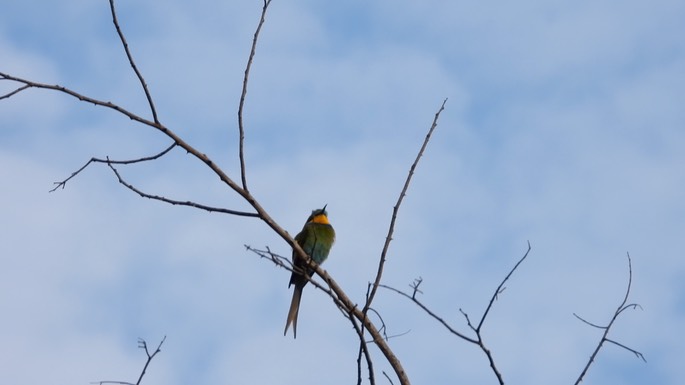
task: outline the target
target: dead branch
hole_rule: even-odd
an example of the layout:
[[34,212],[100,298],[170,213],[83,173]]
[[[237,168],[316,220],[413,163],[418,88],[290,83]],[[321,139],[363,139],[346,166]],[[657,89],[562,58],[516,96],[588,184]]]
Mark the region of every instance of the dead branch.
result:
[[444,99],[440,108],[435,114],[433,121],[418,153],[414,161],[411,166],[404,184],[397,201],[394,207],[388,231],[381,254],[375,279],[370,293],[367,297],[364,309],[364,314],[370,306],[375,296],[380,283],[388,250],[393,234],[398,212],[404,198],[411,182],[414,173],[419,161],[423,154],[438,123],[439,116],[444,109],[447,99]]
[[360,342],[357,359],[357,385],[362,385],[362,355],[366,363],[367,368],[368,372],[368,376],[370,385],[375,385],[375,376],[373,363],[368,347],[367,343],[364,338],[364,328],[360,327],[357,321],[352,314],[349,314],[347,318],[350,320],[356,333],[359,338]]
[[383,374],[386,378],[390,384],[390,385],[394,385],[393,381],[392,380],[385,371],[382,372]]
[[449,332],[462,339],[471,343],[478,344],[478,340],[467,336],[453,328],[449,323],[432,311],[424,304],[420,300],[416,298],[416,289],[412,295],[407,293],[393,287],[382,284],[379,284],[379,287],[392,291],[412,301],[418,306],[425,312],[445,327]]
[[[388,250],[394,231],[395,224],[400,207],[411,182],[416,167],[426,148],[434,130],[437,126],[438,119],[448,99],[445,99],[436,114],[420,149],[414,161],[411,166],[404,184],[393,210],[388,232],[381,254],[375,279],[373,284],[370,288],[370,294],[367,289],[366,301],[362,313],[363,317],[362,322],[367,321],[367,315],[380,283]],[[362,330],[362,335],[360,335],[360,352],[365,341],[363,334],[364,330]],[[380,330],[387,341],[387,336],[384,331],[385,329],[385,323]],[[400,376],[400,383],[405,384],[402,378]],[[399,361],[396,362],[399,366]]]
[[524,254],[499,284],[490,300],[488,306],[481,317],[477,326],[474,326],[468,314],[460,308],[459,310],[465,318],[467,325],[475,334],[475,338],[467,336],[454,328],[446,321],[431,310],[417,298],[417,294],[423,294],[419,288],[423,281],[421,277],[417,278],[410,286],[413,292],[410,294],[389,286],[383,285],[378,286],[390,290],[407,298],[420,307],[423,311],[441,324],[452,334],[463,340],[478,346],[485,355],[493,372],[497,379],[499,384],[503,385],[504,381],[502,375],[496,365],[492,353],[485,343],[482,336],[482,327],[484,322],[498,295],[502,293],[504,285],[527,257],[532,249],[529,241],[526,252]]
[[117,162],[107,160],[103,163],[106,163],[114,173],[120,184],[124,185],[128,189],[136,193],[141,197],[160,201],[174,205],[193,207],[210,212],[216,212],[245,217],[259,217],[258,213],[253,213],[209,206],[191,201],[182,201],[170,199],[163,196],[149,194],[142,191],[123,179],[117,169],[112,165]]
[[31,88],[43,89],[57,91],[71,96],[83,102],[86,102],[94,105],[111,109],[133,120],[148,126],[153,127],[163,132],[166,130],[161,124],[153,122],[127,110],[114,103],[104,101],[89,97],[66,87],[59,85],[52,85],[33,81],[1,72],[0,73],[0,80],[8,80],[25,85],[11,93],[3,96],[5,99],[21,91]]
[[156,154],[151,156],[128,160],[116,160],[102,159],[93,157],[80,168],[74,172],[67,178],[59,182],[53,182],[56,186],[48,192],[53,192],[60,188],[64,189],[66,183],[87,168],[90,164],[95,163],[122,164],[130,164],[149,161],[158,159],[165,155],[177,145],[176,143],[172,143],[169,147],[162,151]]
[[152,360],[157,354],[161,352],[161,347],[166,339],[165,335],[158,345],[156,349],[152,353],[148,350],[148,346],[145,340],[141,338],[138,339],[138,347],[144,350],[147,356],[147,360],[142,370],[136,383],[127,382],[121,381],[110,381],[108,380],[95,382],[91,382],[91,384],[97,384],[102,385],[106,384],[129,385],[140,385],[145,374]]
[[241,95],[239,104],[238,115],[239,141],[239,154],[242,188],[246,191],[248,191],[246,176],[246,170],[244,154],[244,135],[245,133],[243,121],[243,117],[244,105],[247,93],[249,76],[256,50],[259,35],[264,24],[267,10],[272,0],[264,0],[260,20],[254,34],[251,49],[245,69]]
[[[196,149],[159,121],[148,87],[133,58],[115,12],[113,0],[109,0],[112,13],[112,19],[130,64],[144,91],[153,116],[152,120],[140,116],[112,102],[100,100],[84,95],[67,87],[36,82],[0,72],[0,80],[12,81],[21,84],[18,88],[2,97],[8,98],[30,88],[35,88],[56,91],[73,97],[81,101],[118,112],[132,120],[157,130],[171,139],[175,146],[180,147],[210,168],[219,178],[225,184],[244,199],[255,209],[255,213],[242,213],[231,210],[223,210],[190,202],[182,202],[155,195],[144,193],[123,179],[114,165],[114,161],[94,158],[68,178],[57,186],[64,186],[67,181],[77,175],[91,163],[105,163],[112,169],[120,183],[141,196],[173,204],[186,205],[210,211],[218,211],[236,215],[256,216],[260,218],[290,246],[305,262],[310,260],[300,247],[285,230],[272,219],[247,189],[246,172],[244,157],[244,136],[243,111],[250,71],[260,31],[264,23],[266,12],[272,0],[264,0],[261,18],[254,35],[252,47],[246,68],[239,110],[240,157],[241,165],[241,186],[231,178],[210,158]],[[367,317],[366,312],[369,308],[377,286],[374,287],[365,307],[365,311],[360,310],[347,296],[327,272],[309,261],[310,266],[324,281],[326,286],[317,286],[328,294],[339,308],[345,311],[360,322],[360,328],[369,332],[374,342],[389,362],[402,385],[410,384],[409,380],[401,364],[388,345],[382,334]],[[384,262],[398,210],[416,166],[437,123],[438,116],[444,108],[445,100],[435,118],[431,128],[415,162],[412,166],[409,176],[394,211],[391,229],[387,237],[376,280],[376,286],[380,281]],[[316,288],[316,282],[312,281]]]
[[[372,338],[372,341],[379,349],[393,369],[399,380],[401,385],[409,385],[410,381],[401,363],[387,343],[383,336],[374,323],[369,320],[365,313],[362,312],[325,270],[311,260],[308,256],[294,240],[291,246],[294,250],[308,265],[305,269],[312,269],[325,283],[325,285],[319,283],[310,276],[306,276],[309,281],[315,287],[323,291],[330,296],[343,313],[348,314],[356,318],[360,323],[369,333]],[[273,259],[268,253],[251,248],[247,248],[269,260]],[[292,272],[292,267],[285,265],[280,265]]]
[[145,374],[148,367],[153,358],[161,351],[161,345],[166,341],[166,336],[164,336],[153,353],[149,352],[147,344],[145,340],[139,338],[139,348],[143,348],[148,358],[146,363],[140,375],[136,385],[140,385],[142,379]]
[[121,42],[128,60],[143,89],[146,97],[155,123],[159,124],[159,121],[153,99],[149,91],[147,84],[137,66],[130,51],[128,44],[120,27],[117,17],[114,4],[114,0],[109,0],[110,7],[113,23]]
[[[19,87],[13,91],[10,92],[4,95],[0,96],[0,100],[9,98],[16,94],[29,88],[31,87],[27,85],[25,85],[20,87]],[[3,76],[0,80],[9,80],[5,78]]]
[[[351,314],[361,322],[363,329],[368,330],[371,335],[372,339],[393,369],[399,380],[401,385],[409,385],[410,381],[402,365],[383,337],[383,335],[367,317],[367,313],[369,301],[367,300],[366,310],[359,310],[346,294],[325,270],[312,261],[309,257],[287,232],[278,225],[261,207],[247,190],[240,189],[242,195],[257,211],[263,221],[285,240],[302,261],[307,261],[307,268],[314,270],[327,284],[328,288],[323,287],[309,277],[308,280],[316,287],[329,294],[339,308],[345,312]],[[437,125],[437,119],[447,100],[445,99],[434,120],[426,140],[417,158],[423,153],[432,132]],[[412,176],[417,162],[415,162],[409,172]],[[385,244],[389,244],[392,234],[391,230]],[[399,205],[396,205],[393,218],[395,218]],[[385,258],[383,257],[379,271],[382,275],[382,264]],[[401,195],[400,201],[406,192],[406,187]],[[380,275],[377,275],[377,280],[380,280]]]
[[530,252],[531,248],[530,242],[528,240],[528,246],[527,250],[523,256],[515,265],[501,282],[498,286],[490,300],[488,305],[481,318],[478,325],[474,331],[479,333],[486,318],[495,300],[497,299],[498,295],[502,293],[504,289],[504,285],[521,264],[528,256]]
[[643,354],[636,350],[628,347],[609,338],[608,337],[609,332],[621,313],[627,309],[641,308],[640,305],[632,303],[631,304],[627,304],[631,289],[632,283],[632,261],[629,253],[627,253],[628,267],[628,280],[626,290],[623,299],[612,316],[609,322],[606,326],[600,326],[597,324],[587,321],[574,313],[574,316],[590,326],[604,330],[602,336],[596,346],[586,364],[577,379],[575,385],[580,384],[606,341],[620,347],[632,353],[645,362],[647,362]]
[[[273,229],[291,245],[293,242],[284,230],[274,222],[252,196],[238,185],[210,158],[206,154],[202,153],[186,142],[173,131],[160,123],[151,121],[125,109],[116,104],[92,98],[60,85],[52,85],[36,82],[0,72],[0,79],[13,81],[25,85],[24,89],[35,88],[55,91],[69,95],[81,101],[93,104],[102,107],[113,110],[129,118],[134,121],[158,130],[168,137],[174,142],[176,146],[180,147],[210,168],[219,178],[223,182],[255,208],[259,216]],[[98,163],[107,163],[107,161],[100,159]],[[77,174],[85,167],[74,172]]]

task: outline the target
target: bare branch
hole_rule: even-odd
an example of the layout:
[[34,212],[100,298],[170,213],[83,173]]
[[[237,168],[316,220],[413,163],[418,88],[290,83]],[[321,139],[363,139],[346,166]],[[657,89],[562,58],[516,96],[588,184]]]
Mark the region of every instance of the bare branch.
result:
[[[0,95],[0,100],[12,97],[14,95],[31,87],[27,85],[25,85],[18,88],[13,91],[1,96]],[[2,78],[2,80],[6,80],[8,79]]]
[[[290,259],[272,252],[267,246],[267,250],[259,250],[248,245],[244,245],[248,251],[250,251],[262,257],[271,261],[278,266],[283,268],[290,272],[297,272],[303,274],[306,279],[316,288],[321,290],[330,296],[334,301],[338,301],[336,294],[330,287],[326,287],[322,284],[314,279],[314,275],[305,274],[310,268],[315,270],[315,265],[318,269],[318,265],[313,264],[309,266],[299,267],[295,266]],[[350,314],[349,310],[343,305],[337,302],[336,303],[346,316]],[[323,274],[327,275],[326,271],[319,268],[321,270],[320,277]]]
[[462,339],[463,339],[471,343],[478,344],[478,340],[472,338],[465,335],[461,333],[455,329],[450,325],[442,318],[433,312],[413,295],[410,295],[402,291],[392,287],[383,284],[379,284],[379,287],[384,288],[390,290],[407,298],[416,304],[430,316],[440,323],[451,333]]
[[439,116],[444,109],[447,99],[445,99],[436,114],[421,147],[409,171],[403,187],[396,203],[394,207],[388,231],[381,254],[375,279],[372,287],[371,292],[367,298],[364,308],[364,314],[371,305],[376,293],[381,280],[388,250],[393,234],[398,212],[411,182],[415,170],[419,161],[423,154],[438,123]]
[[[40,83],[13,76],[0,72],[0,78],[23,84],[20,91],[12,93],[13,95],[29,88],[36,88],[57,91],[71,96],[82,101],[113,110],[135,121],[158,130],[168,137],[178,146],[182,148],[209,167],[221,180],[244,199],[255,209],[256,213],[245,213],[249,216],[256,216],[263,220],[266,224],[292,247],[295,253],[304,260],[309,262],[307,268],[314,270],[325,282],[326,288],[312,280],[313,285],[325,291],[334,301],[339,308],[350,314],[359,321],[362,328],[368,331],[376,345],[392,367],[402,385],[409,385],[410,381],[401,364],[377,328],[345,293],[327,272],[311,261],[303,250],[283,228],[273,220],[255,198],[247,191],[246,172],[244,157],[244,129],[242,114],[247,86],[247,81],[259,33],[262,27],[265,14],[271,0],[263,0],[264,5],[261,19],[254,37],[253,44],[245,75],[244,89],[241,98],[241,105],[239,109],[241,172],[242,187],[236,183],[211,159],[186,142],[174,132],[159,122],[152,106],[154,121],[144,118],[112,102],[99,100],[82,94],[60,85],[53,85]],[[121,183],[142,196],[163,201],[174,204],[184,204],[194,206],[188,202],[174,201],[161,197],[143,193],[124,181],[114,167],[113,161],[107,160],[100,163],[106,163],[113,171]],[[127,55],[131,64],[135,65],[128,50]],[[197,205],[196,207],[204,209],[214,209],[207,206]],[[120,37],[127,51],[127,47],[122,33]],[[146,88],[144,80],[139,76],[142,85]],[[112,2],[109,7],[114,7]],[[136,70],[137,75],[141,74]]]
[[[218,175],[220,179],[247,201],[256,210],[256,214],[250,213],[242,213],[247,216],[255,216],[260,218],[295,250],[303,260],[309,260],[308,256],[286,231],[272,219],[250,193],[238,185],[219,168],[210,158],[187,143],[172,131],[160,123],[143,118],[113,103],[99,100],[83,95],[66,87],[35,82],[0,72],[1,78],[24,84],[26,89],[31,87],[57,91],[89,103],[114,110],[130,118],[130,119],[159,130],[170,138],[180,147],[204,163]],[[402,385],[411,384],[399,360],[384,340],[380,332],[355,305],[331,277],[317,265],[310,263],[310,267],[326,282],[329,288],[325,288],[313,280],[313,285],[323,290],[333,299],[337,306],[352,313],[369,332],[373,340],[394,370]],[[82,168],[93,162],[106,163],[113,171],[121,183],[141,196],[164,201],[168,203],[191,206],[211,211],[225,212],[237,215],[242,215],[238,212],[230,211],[187,202],[176,201],[165,198],[144,193],[124,181],[113,166],[114,161],[95,158]],[[77,170],[77,174],[83,170]]]
[[124,180],[119,173],[117,169],[113,166],[114,162],[108,160],[104,162],[109,166],[116,176],[119,182],[127,188],[142,197],[154,200],[165,202],[174,205],[193,207],[210,212],[218,212],[232,215],[248,217],[254,217],[258,218],[259,214],[209,206],[190,201],[179,201],[156,195],[148,194],[140,190]]
[[58,91],[76,98],[81,101],[87,102],[99,106],[114,110],[124,115],[133,120],[158,129],[166,134],[167,129],[160,124],[141,117],[111,102],[107,102],[92,98],[60,85],[53,85],[36,82],[10,75],[6,73],[0,72],[0,78],[4,80],[8,80],[23,84],[26,86],[21,88],[22,91],[28,88],[37,88]]
[[574,316],[581,321],[586,324],[593,327],[600,329],[605,329],[608,327],[606,326],[601,326],[590,322],[586,320],[577,314],[575,313],[573,313]]
[[272,252],[267,246],[265,250],[261,250],[255,249],[248,245],[243,245],[247,250],[252,252],[263,258],[271,260],[275,264],[280,267],[282,267],[291,272],[295,269],[295,267],[290,259]]
[[362,356],[364,357],[368,371],[370,385],[375,385],[375,376],[373,362],[370,354],[368,348],[367,344],[364,337],[364,328],[360,327],[353,315],[354,314],[348,314],[348,318],[351,322],[359,338],[360,343],[357,360],[357,384],[361,385],[362,381]]
[[130,164],[154,160],[159,158],[165,155],[177,145],[176,143],[172,143],[169,147],[159,153],[151,156],[138,158],[137,159],[116,161],[107,159],[105,160],[93,157],[80,168],[74,172],[67,178],[60,182],[53,182],[56,186],[48,192],[53,192],[59,188],[64,189],[66,183],[80,173],[92,163],[100,163],[123,164]]
[[[305,268],[314,270],[318,276],[322,278],[325,283],[328,287],[325,287],[309,276],[304,275],[316,288],[320,289],[330,296],[338,307],[346,314],[350,314],[355,317],[368,332],[379,349],[393,369],[399,380],[401,385],[409,385],[410,381],[400,361],[391,349],[374,323],[367,318],[366,313],[362,312],[325,270],[315,263],[309,257],[296,242],[294,242],[287,232],[274,223],[272,228],[288,242],[298,256],[308,264]],[[265,214],[262,219],[270,225],[271,218]],[[280,265],[290,271],[294,271],[290,266]],[[257,250],[249,248],[254,252],[259,253]],[[272,259],[269,255],[266,259]]]
[[598,354],[606,341],[625,349],[636,355],[639,358],[646,362],[646,360],[640,352],[608,338],[608,335],[612,327],[620,314],[625,310],[629,308],[634,309],[640,307],[638,304],[630,304],[626,305],[630,294],[632,283],[632,261],[629,253],[627,253],[628,267],[628,281],[623,300],[617,308],[606,327],[602,327],[584,320],[578,316],[575,316],[587,324],[604,330],[603,334],[597,345],[591,355],[585,366],[576,380],[575,385],[580,384],[585,376],[590,367],[595,360]]
[[635,357],[637,357],[643,360],[643,362],[647,362],[643,354],[642,353],[623,344],[617,342],[611,339],[607,338],[606,341],[607,342],[614,344],[627,350],[631,352],[637,356]]
[[139,348],[144,348],[145,351],[148,358],[146,363],[135,385],[140,385],[141,382],[152,359],[161,351],[161,347],[166,339],[165,335],[158,345],[156,349],[152,354],[148,351],[147,344],[144,339],[139,339]]
[[523,256],[515,265],[501,282],[490,300],[488,305],[477,326],[474,326],[468,314],[460,308],[459,310],[465,318],[468,326],[476,334],[476,338],[469,337],[455,329],[442,318],[432,311],[420,301],[418,300],[417,295],[422,293],[419,288],[423,281],[421,277],[414,280],[410,286],[413,289],[411,295],[394,288],[384,285],[379,286],[395,292],[409,299],[416,304],[429,315],[445,327],[449,332],[462,339],[473,344],[477,345],[486,356],[490,366],[500,385],[504,384],[503,378],[495,363],[492,353],[485,344],[482,337],[481,329],[486,318],[498,295],[504,290],[503,286],[520,265],[527,257],[531,250],[530,242],[528,242],[526,251]]
[[487,358],[490,366],[498,380],[499,385],[504,385],[504,380],[495,363],[491,352],[485,345],[480,331],[473,327],[467,314],[463,310],[459,309],[461,313],[465,316],[469,327],[476,333],[477,339],[469,337],[459,332],[450,325],[442,318],[433,312],[416,298],[416,294],[420,292],[418,288],[422,281],[421,279],[416,279],[412,285],[413,291],[412,296],[399,290],[382,284],[378,286],[395,292],[409,299],[416,304],[429,315],[443,325],[449,332],[462,339],[478,346],[483,351]]
[[504,285],[511,276],[517,269],[522,262],[526,259],[529,254],[531,250],[531,246],[528,240],[528,246],[527,250],[523,256],[515,265],[506,276],[499,285],[491,298],[487,307],[480,320],[476,330],[478,332],[480,331],[487,316],[492,306],[498,295],[502,293]]
[[385,371],[382,372],[383,374],[386,378],[390,384],[390,385],[394,385],[393,381],[392,380]]
[[117,17],[114,4],[114,0],[109,0],[111,13],[114,25],[124,49],[129,62],[139,81],[142,87],[146,97],[155,123],[160,124],[152,97],[145,81],[134,60],[129,48],[128,44],[120,27]]
[[[373,308],[369,308],[368,310],[374,313],[378,318],[381,324],[381,326],[379,330],[382,334],[385,340],[389,340],[389,336],[387,334],[387,328],[385,322],[379,312]],[[406,334],[404,333],[403,333],[399,335]]]
[[423,294],[423,293],[419,288],[423,281],[423,277],[421,277],[414,279],[414,280],[410,286],[412,289],[412,299],[415,299],[417,294]]
[[120,183],[132,191],[145,198],[162,201],[173,205],[177,205],[193,207],[211,212],[218,212],[233,215],[249,217],[259,217],[258,213],[252,213],[216,207],[209,206],[190,201],[180,201],[171,199],[161,196],[153,195],[143,192],[124,180],[118,171],[112,166],[115,164],[131,164],[155,160],[165,155],[177,145],[177,143],[173,143],[164,150],[154,155],[135,159],[125,160],[110,160],[109,158],[103,159],[93,157],[80,168],[71,174],[69,177],[62,181],[53,183],[57,185],[49,192],[53,192],[59,188],[64,188],[67,182],[76,176],[85,169],[92,163],[103,163],[108,165],[112,170]]
[[256,52],[256,48],[260,32],[265,21],[265,15],[272,0],[264,0],[264,1],[259,23],[254,33],[251,49],[244,73],[244,76],[241,95],[239,104],[238,115],[239,141],[239,154],[242,188],[246,191],[248,191],[246,176],[246,170],[244,154],[244,138],[245,134],[243,118],[244,105],[247,93],[249,76],[254,57]]
[[476,328],[473,325],[468,314],[461,308],[459,308],[460,313],[464,316],[468,326],[475,332],[477,332]]
[[135,121],[156,129],[171,139],[177,145],[209,167],[222,181],[254,207],[260,218],[290,245],[292,246],[294,242],[287,232],[272,220],[255,199],[245,190],[238,185],[211,159],[205,154],[199,151],[179,137],[177,134],[160,123],[151,121],[127,110],[114,103],[103,101],[86,96],[70,89],[59,85],[51,85],[32,81],[0,72],[0,78],[17,82],[35,88],[57,91],[69,95],[82,101],[113,110]]
[[91,384],[96,384],[103,385],[107,384],[126,385],[140,385],[143,378],[152,360],[157,354],[161,352],[161,347],[166,339],[165,335],[158,345],[154,352],[150,353],[147,344],[145,340],[141,338],[138,339],[138,347],[144,350],[147,356],[147,360],[142,370],[136,383],[127,382],[123,381],[105,381],[91,382]]

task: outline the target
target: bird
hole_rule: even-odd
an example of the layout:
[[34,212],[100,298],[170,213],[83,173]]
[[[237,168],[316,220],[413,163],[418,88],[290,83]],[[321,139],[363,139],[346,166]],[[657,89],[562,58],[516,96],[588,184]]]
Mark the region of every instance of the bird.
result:
[[[326,210],[327,204],[321,209],[313,210],[302,229],[295,237],[295,241],[314,262],[319,265],[325,261],[335,240],[335,232],[328,219],[328,215]],[[312,275],[315,269],[307,268],[307,263],[293,250],[292,258],[293,264],[293,269],[288,287],[294,286],[293,294],[287,318],[284,333],[285,337],[291,324],[293,327],[293,335],[296,339],[297,329],[297,322],[301,298],[303,289],[308,282],[308,277]]]

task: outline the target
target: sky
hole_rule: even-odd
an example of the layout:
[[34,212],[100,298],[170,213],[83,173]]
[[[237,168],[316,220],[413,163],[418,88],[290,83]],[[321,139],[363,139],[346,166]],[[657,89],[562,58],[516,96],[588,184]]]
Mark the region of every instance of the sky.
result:
[[[588,372],[583,384],[681,384],[685,341],[685,199],[685,3],[673,0],[639,1],[351,1],[275,0],[268,11],[251,74],[245,110],[247,180],[252,193],[269,214],[294,236],[312,210],[326,205],[338,238],[324,267],[356,303],[363,303],[367,285],[373,279],[395,203],[412,162],[441,103],[448,100],[400,210],[383,277],[384,284],[406,291],[414,278],[423,278],[421,300],[460,332],[472,336],[461,311],[478,320],[498,284],[531,244],[530,255],[507,283],[483,326],[483,338],[507,384],[574,383],[603,333],[581,322],[573,314],[599,325],[607,324],[626,293],[629,253],[632,263],[632,288],[628,301],[641,307],[623,312],[608,337],[644,354],[646,363],[618,346],[607,343]],[[297,339],[282,334],[291,293],[287,286],[290,273],[246,250],[245,244],[289,256],[289,246],[257,219],[206,212],[144,199],[121,186],[109,168],[94,164],[54,193],[47,192],[94,156],[128,160],[157,153],[171,144],[162,134],[115,113],[48,90],[29,90],[0,101],[0,240],[0,384],[77,384],[105,381],[136,381],[147,358],[136,342],[143,337],[153,349],[166,336],[162,349],[149,366],[142,384],[356,384],[357,336],[326,294],[308,286],[304,292]],[[244,68],[261,7],[261,1],[118,1],[116,5],[121,26],[156,104],[161,122],[222,167],[235,180],[239,180],[237,113]],[[0,72],[66,87],[150,118],[145,97],[123,53],[105,1],[67,0],[56,2],[34,0],[4,4],[0,19]],[[484,354],[475,346],[455,337],[411,302],[382,289],[373,305],[385,322],[391,345],[414,384],[497,384]],[[122,177],[147,193],[239,210],[250,207],[195,158],[176,149],[157,162],[119,167]],[[378,384],[392,369],[373,349]],[[0,95],[12,91],[17,85],[1,80]]]

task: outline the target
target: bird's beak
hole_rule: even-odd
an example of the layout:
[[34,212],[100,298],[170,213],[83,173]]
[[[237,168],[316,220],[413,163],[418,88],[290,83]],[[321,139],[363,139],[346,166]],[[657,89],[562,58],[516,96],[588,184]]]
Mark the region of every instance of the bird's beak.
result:
[[325,211],[327,206],[327,204],[325,204],[322,210],[323,211]]

